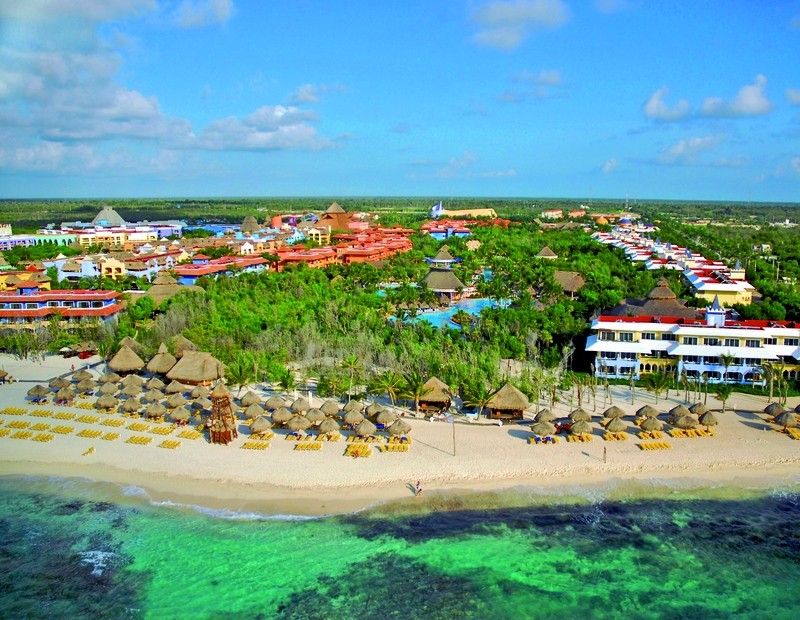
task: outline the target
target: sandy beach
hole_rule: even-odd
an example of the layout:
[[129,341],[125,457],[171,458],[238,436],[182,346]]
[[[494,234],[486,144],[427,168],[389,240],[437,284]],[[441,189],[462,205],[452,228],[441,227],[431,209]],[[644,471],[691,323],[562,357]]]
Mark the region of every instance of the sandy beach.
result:
[[[656,480],[690,481],[693,485],[759,487],[800,482],[800,444],[765,421],[766,397],[734,394],[724,414],[719,413],[715,437],[674,438],[664,435],[672,449],[647,451],[639,449],[632,412],[647,403],[664,412],[683,401],[683,393],[655,401],[654,395],[638,389],[633,405],[627,387],[613,388],[613,403],[627,412],[628,440],[604,442],[600,423],[604,400],[583,405],[593,416],[593,441],[573,444],[562,435],[557,445],[528,444],[531,433],[527,423],[505,425],[432,422],[407,416],[413,442],[408,452],[397,453],[374,450],[372,457],[355,459],[344,456],[346,442],[324,443],[321,451],[295,451],[294,442],[285,440],[286,431],[278,429],[268,450],[241,450],[250,429],[241,422],[238,439],[230,446],[210,445],[206,439],[178,439],[178,429],[167,435],[153,435],[149,446],[125,443],[130,436],[149,434],[125,428],[133,421],[118,414],[106,414],[76,407],[30,404],[25,392],[35,385],[88,365],[96,376],[102,373],[98,358],[79,360],[49,356],[42,362],[24,362],[0,355],[0,364],[17,382],[0,386],[0,408],[13,407],[28,410],[24,415],[0,415],[0,430],[15,422],[73,426],[72,434],[57,434],[47,443],[0,437],[0,475],[25,475],[75,477],[144,488],[153,500],[273,514],[312,515],[342,513],[389,501],[429,503],[433,507],[442,500],[510,489],[542,489],[567,494],[572,489],[589,489],[615,481]],[[99,417],[95,424],[30,415],[41,410]],[[119,438],[113,441],[76,436],[83,429],[119,432]],[[564,417],[577,403],[557,403],[553,413]],[[177,450],[159,448],[164,439],[181,441]],[[124,420],[126,424],[115,428],[101,424],[109,419]],[[424,490],[422,499],[412,496],[417,479]],[[708,407],[722,409],[709,394]],[[786,407],[796,407],[800,398],[792,398]]]

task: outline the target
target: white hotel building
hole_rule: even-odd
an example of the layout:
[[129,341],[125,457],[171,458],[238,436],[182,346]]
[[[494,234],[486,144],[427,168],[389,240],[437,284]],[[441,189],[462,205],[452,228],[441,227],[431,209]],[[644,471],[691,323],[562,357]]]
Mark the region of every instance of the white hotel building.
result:
[[726,372],[721,356],[733,356],[733,363],[727,368],[727,381],[731,383],[764,383],[760,366],[768,361],[780,367],[786,379],[800,379],[800,323],[786,321],[732,320],[716,299],[705,311],[699,311],[696,319],[684,316],[622,315],[611,314],[598,316],[592,323],[593,335],[588,339],[586,350],[596,353],[595,372],[598,377],[611,378],[628,378],[632,372],[637,379],[651,372],[663,371],[695,378],[706,375],[711,382],[722,382]]

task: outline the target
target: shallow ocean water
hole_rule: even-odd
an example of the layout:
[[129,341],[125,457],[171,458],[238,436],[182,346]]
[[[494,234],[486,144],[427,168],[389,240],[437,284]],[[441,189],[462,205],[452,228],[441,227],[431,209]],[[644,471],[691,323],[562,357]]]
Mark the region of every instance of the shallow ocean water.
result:
[[0,618],[89,617],[126,618],[623,618],[795,618],[800,610],[800,500],[795,488],[755,493],[735,500],[727,490],[708,497],[664,490],[665,500],[652,496],[608,501],[601,497],[565,501],[540,497],[528,505],[505,506],[494,497],[490,508],[437,511],[381,510],[314,519],[232,513],[150,502],[142,491],[80,480],[10,477],[0,479]]

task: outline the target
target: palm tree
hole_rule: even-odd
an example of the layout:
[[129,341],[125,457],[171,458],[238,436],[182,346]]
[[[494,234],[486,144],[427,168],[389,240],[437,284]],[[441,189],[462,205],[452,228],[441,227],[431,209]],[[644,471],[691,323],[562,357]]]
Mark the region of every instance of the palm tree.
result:
[[356,355],[352,353],[342,360],[341,367],[348,371],[350,380],[349,382],[348,401],[349,402],[351,398],[353,386],[354,375],[364,370],[364,369],[359,359]]
[[401,392],[404,385],[404,380],[402,375],[394,371],[387,371],[373,378],[370,384],[370,393],[377,394],[381,394],[385,393],[389,395],[392,406],[395,406],[395,400]]
[[238,387],[238,392],[237,396],[241,394],[243,387],[251,383],[255,380],[255,367],[250,359],[239,357],[232,362],[226,369],[226,379],[233,385]]
[[774,392],[774,383],[776,372],[775,367],[773,363],[768,361],[763,361],[760,368],[766,379],[769,383],[770,388],[769,393],[768,403],[772,401]]
[[644,376],[643,381],[645,388],[653,392],[657,403],[660,393],[668,389],[671,383],[671,377],[668,372],[661,371],[651,373]]
[[278,373],[278,381],[277,381],[280,386],[287,394],[293,390],[297,387],[297,382],[293,372],[285,368]]
[[464,387],[464,403],[466,406],[475,408],[482,412],[493,395],[493,391],[487,388],[485,384],[481,381],[474,381],[476,382],[466,384]]
[[723,383],[727,383],[728,379],[728,371],[729,367],[733,364],[735,360],[735,356],[729,353],[727,354],[720,354],[719,357],[722,364],[724,367]]
[[404,382],[402,393],[402,397],[407,398],[414,401],[415,412],[419,412],[419,401],[433,390],[424,388],[425,380],[422,374],[416,370],[411,371],[403,376]]
[[725,413],[726,402],[730,397],[733,391],[733,386],[726,384],[717,386],[715,393],[716,398],[721,401],[722,405],[722,413]]

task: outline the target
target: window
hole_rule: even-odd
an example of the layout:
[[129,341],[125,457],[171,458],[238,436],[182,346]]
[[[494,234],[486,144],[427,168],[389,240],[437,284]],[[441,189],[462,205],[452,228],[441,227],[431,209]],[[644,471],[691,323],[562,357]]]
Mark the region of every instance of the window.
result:
[[664,341],[677,341],[677,337],[675,334],[669,333],[663,333],[661,336],[661,340]]
[[620,342],[633,342],[633,333],[631,332],[622,332],[619,334],[620,338],[619,337]]
[[617,359],[617,353],[613,352],[602,352],[601,354],[601,358],[604,359],[608,359],[613,360]]
[[796,338],[784,338],[784,345],[787,346],[798,346],[799,343],[800,345],[800,339]]
[[745,358],[745,364],[751,366],[756,366],[760,365],[762,360],[758,358]]
[[735,338],[726,338],[724,342],[726,347],[739,347],[740,343],[740,340]]
[[616,335],[614,332],[606,331],[601,331],[599,334],[600,340],[605,341],[615,341],[616,339]]
[[11,303],[10,305],[11,309],[22,309],[22,304],[20,303]]
[[703,339],[703,341],[704,345],[709,346],[719,346],[720,344],[720,339],[715,337],[707,337]]
[[652,332],[643,332],[641,336],[642,340],[656,340],[656,334]]
[[633,352],[624,352],[620,354],[620,358],[623,360],[636,360],[637,358],[637,354]]
[[54,307],[58,307],[58,305],[59,305],[57,301],[48,301],[47,303],[47,307],[53,308]]
[[761,346],[761,341],[756,339],[746,339],[745,342],[745,346],[751,348],[760,348]]
[[38,308],[38,304],[36,303],[26,303],[25,305],[26,309],[36,309]]
[[773,337],[769,337],[764,339],[764,345],[766,346],[777,345],[777,338]]
[[684,355],[683,358],[684,363],[691,363],[695,364],[697,363],[701,363],[701,357],[696,355]]
[[721,364],[720,359],[719,357],[713,356],[705,356],[704,359],[704,363],[708,365],[719,365]]
[[683,340],[683,344],[688,345],[697,345],[698,341],[697,337],[684,337]]

